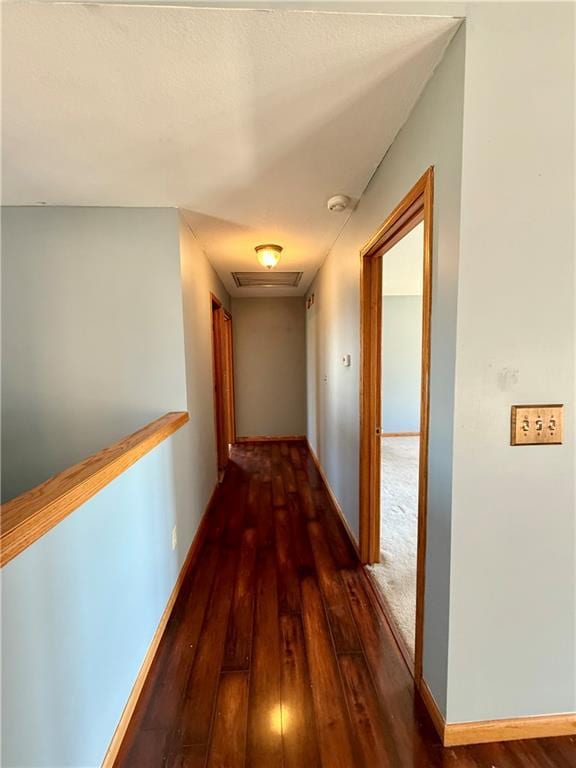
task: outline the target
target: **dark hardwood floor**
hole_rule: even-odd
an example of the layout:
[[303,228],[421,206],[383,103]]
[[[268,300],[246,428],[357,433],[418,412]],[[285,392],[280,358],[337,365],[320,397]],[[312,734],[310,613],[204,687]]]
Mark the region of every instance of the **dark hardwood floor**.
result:
[[363,571],[304,444],[280,442],[235,446],[225,477],[209,513],[206,535],[194,566],[189,570],[116,763],[117,768],[332,768],[575,768],[576,740],[569,738],[536,740],[446,749],[442,748],[386,622],[373,598]]

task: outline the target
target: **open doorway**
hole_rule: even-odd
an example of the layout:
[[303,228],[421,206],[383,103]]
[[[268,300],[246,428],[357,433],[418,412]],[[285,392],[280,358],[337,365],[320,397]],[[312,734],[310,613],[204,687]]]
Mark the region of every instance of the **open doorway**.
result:
[[380,479],[380,557],[371,570],[388,608],[388,612],[398,631],[408,657],[413,661],[415,650],[416,584],[417,562],[421,371],[422,341],[423,243],[423,221],[419,224],[382,256],[381,365],[381,444]]
[[361,406],[360,550],[364,562],[372,565],[371,576],[403,655],[417,682],[421,680],[424,598],[424,566],[426,547],[426,520],[430,339],[433,176],[431,167],[391,214],[362,252],[362,373]]
[[219,477],[221,479],[228,460],[231,446],[235,441],[235,414],[232,329],[232,317],[215,295],[211,294],[212,331],[214,396],[216,440]]

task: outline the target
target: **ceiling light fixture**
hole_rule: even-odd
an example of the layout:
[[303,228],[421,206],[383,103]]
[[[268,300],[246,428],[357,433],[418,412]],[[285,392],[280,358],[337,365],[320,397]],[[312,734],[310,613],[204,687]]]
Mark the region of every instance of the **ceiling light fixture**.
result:
[[262,265],[268,269],[274,268],[278,263],[283,249],[280,245],[274,244],[263,244],[255,247],[258,260]]

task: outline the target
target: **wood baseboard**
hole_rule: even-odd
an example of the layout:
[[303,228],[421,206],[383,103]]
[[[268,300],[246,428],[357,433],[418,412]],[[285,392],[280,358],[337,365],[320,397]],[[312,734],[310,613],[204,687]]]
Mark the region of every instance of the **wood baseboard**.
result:
[[244,436],[236,437],[235,443],[267,442],[306,441],[306,436],[302,435],[283,435],[275,436],[262,435],[258,436]]
[[446,723],[444,717],[440,711],[432,694],[425,681],[421,680],[419,691],[437,732],[444,746],[448,747],[506,741],[541,738],[571,736],[576,735],[576,713],[540,716],[457,723]]
[[156,630],[141,666],[103,761],[101,768],[113,768],[121,746],[145,683],[184,580],[185,576],[196,560],[207,531],[207,520],[209,511],[213,504],[219,486],[216,485],[206,506],[197,530],[179,574],[161,617]]
[[386,437],[401,437],[416,436],[420,436],[420,432],[412,431],[408,431],[404,432],[383,432],[379,435],[383,438]]
[[359,559],[360,559],[359,547],[356,539],[334,493],[316,454],[307,437],[304,438],[306,443],[314,464],[322,479],[330,498],[331,502],[341,521],[353,547]]
[[571,736],[576,735],[576,713],[541,716],[459,723],[445,723],[443,742],[444,746],[454,746],[526,739]]

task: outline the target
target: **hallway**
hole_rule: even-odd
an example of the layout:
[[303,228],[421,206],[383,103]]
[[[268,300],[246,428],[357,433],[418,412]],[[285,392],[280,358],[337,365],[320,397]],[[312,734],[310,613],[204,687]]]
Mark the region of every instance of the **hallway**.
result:
[[569,768],[574,739],[548,739],[443,750],[386,624],[370,594],[370,588],[304,442],[273,442],[236,446],[223,483],[212,506],[196,561],[187,575],[116,764],[117,768],[236,768],[242,766],[269,768],[432,768],[436,766]]

